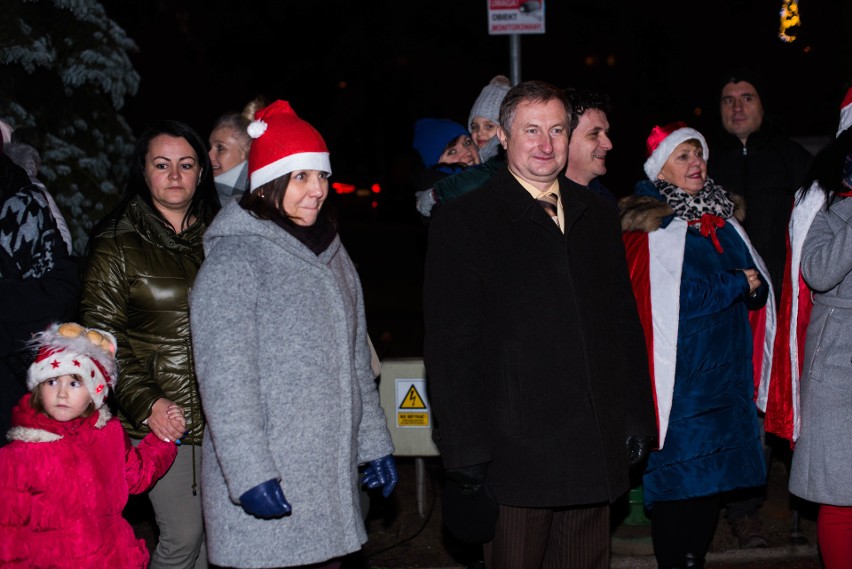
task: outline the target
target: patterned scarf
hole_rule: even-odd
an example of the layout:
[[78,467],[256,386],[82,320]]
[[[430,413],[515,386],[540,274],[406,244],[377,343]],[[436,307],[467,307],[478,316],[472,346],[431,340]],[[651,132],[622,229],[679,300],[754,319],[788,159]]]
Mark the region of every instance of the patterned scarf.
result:
[[0,154],[0,278],[39,279],[53,269],[59,247],[66,249],[55,220],[50,212],[49,204],[43,192],[29,180],[26,171],[16,165],[5,155]]
[[716,229],[725,226],[725,220],[733,216],[734,210],[734,205],[723,188],[715,184],[709,176],[705,181],[704,186],[697,194],[693,195],[667,182],[660,180],[653,182],[656,188],[673,210],[676,217],[686,220],[691,227],[696,227],[704,237],[710,238],[716,250],[721,254],[723,250],[716,235]]

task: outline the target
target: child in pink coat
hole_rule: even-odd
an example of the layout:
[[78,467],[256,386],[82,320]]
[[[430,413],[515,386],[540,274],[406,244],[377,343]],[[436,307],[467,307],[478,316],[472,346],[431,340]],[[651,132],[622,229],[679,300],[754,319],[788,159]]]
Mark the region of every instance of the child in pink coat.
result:
[[[13,426],[7,434],[10,443],[0,449],[0,564],[5,568],[63,568],[100,567],[141,569],[147,567],[149,556],[144,540],[135,538],[132,526],[121,516],[129,495],[144,492],[171,467],[177,452],[175,442],[158,440],[152,433],[136,447],[132,446],[119,421],[111,416],[103,401],[117,377],[114,336],[106,332],[67,323],[53,325],[33,340],[38,355],[28,371],[27,386],[31,392],[24,396],[13,411]],[[174,405],[169,412],[172,421],[184,425],[183,411]]]

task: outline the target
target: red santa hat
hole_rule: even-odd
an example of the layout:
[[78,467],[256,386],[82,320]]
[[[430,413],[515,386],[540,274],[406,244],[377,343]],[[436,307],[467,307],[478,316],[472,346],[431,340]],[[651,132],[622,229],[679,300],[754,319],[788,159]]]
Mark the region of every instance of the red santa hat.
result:
[[649,180],[656,180],[663,166],[676,147],[683,142],[694,139],[700,142],[703,149],[705,161],[709,158],[709,149],[705,139],[701,133],[694,129],[688,127],[684,122],[678,121],[662,126],[655,126],[648,137],[646,143],[648,157],[644,164],[644,170]]
[[96,409],[101,407],[110,388],[114,388],[117,377],[117,367],[115,359],[116,345],[116,338],[108,332],[101,330],[86,328],[75,323],[52,324],[48,329],[36,335],[31,344],[38,349],[35,360],[29,368],[27,376],[27,386],[30,392],[45,380],[65,375],[76,375],[81,378],[93,401]]
[[841,133],[852,125],[852,87],[850,87],[847,92],[841,104],[840,117],[838,129],[836,136],[838,137]]
[[248,161],[251,191],[273,180],[296,170],[318,170],[331,173],[328,149],[322,137],[316,129],[297,116],[287,101],[278,100],[255,113],[255,119],[247,129],[249,135],[254,139],[250,149]]

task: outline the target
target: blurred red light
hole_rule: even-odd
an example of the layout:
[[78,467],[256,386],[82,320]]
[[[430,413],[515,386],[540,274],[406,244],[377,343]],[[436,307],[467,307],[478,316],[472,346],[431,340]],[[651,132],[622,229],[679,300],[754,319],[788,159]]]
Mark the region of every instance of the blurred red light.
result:
[[371,187],[372,192],[377,194],[380,193],[381,193],[381,188],[379,184],[378,183],[374,183]]
[[355,185],[338,182],[333,182],[332,187],[336,193],[341,194],[346,194],[353,193],[356,189]]

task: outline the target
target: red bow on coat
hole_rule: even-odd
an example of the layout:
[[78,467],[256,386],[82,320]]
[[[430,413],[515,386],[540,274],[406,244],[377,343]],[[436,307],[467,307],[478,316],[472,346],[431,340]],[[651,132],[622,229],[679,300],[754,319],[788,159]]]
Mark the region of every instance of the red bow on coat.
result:
[[706,213],[701,216],[700,219],[688,221],[689,226],[698,224],[701,235],[705,237],[710,237],[715,249],[720,254],[724,252],[716,234],[716,229],[723,227],[726,223],[724,219],[716,215]]

